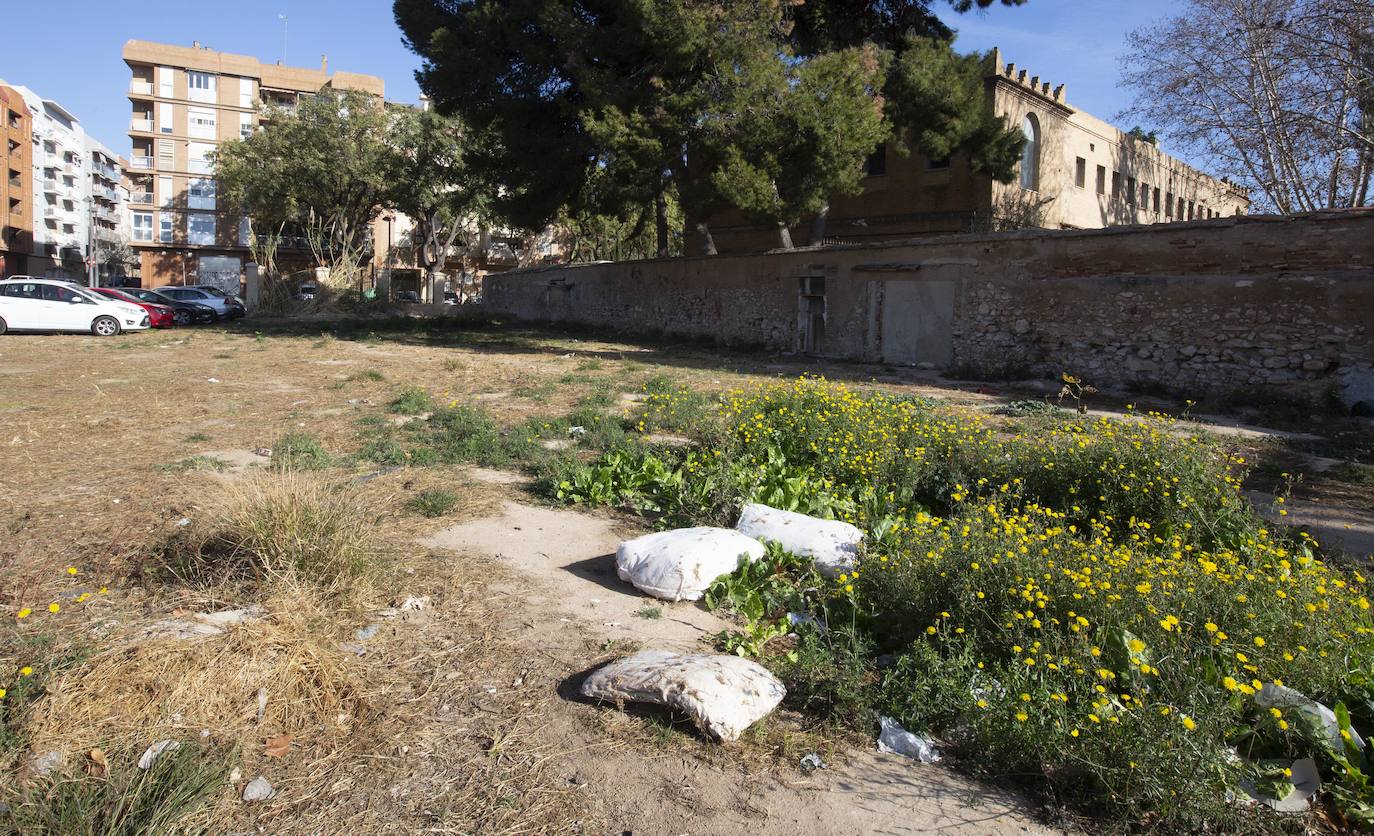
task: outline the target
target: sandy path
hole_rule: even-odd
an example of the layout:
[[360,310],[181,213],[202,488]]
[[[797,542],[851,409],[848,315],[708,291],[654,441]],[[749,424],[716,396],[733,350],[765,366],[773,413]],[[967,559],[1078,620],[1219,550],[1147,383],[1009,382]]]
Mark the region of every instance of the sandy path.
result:
[[[667,749],[659,757],[628,746],[601,747],[592,754],[585,748],[598,742],[590,717],[613,708],[588,706],[570,698],[582,674],[596,663],[601,640],[635,640],[645,647],[700,651],[702,636],[724,629],[728,623],[694,604],[654,602],[616,578],[613,554],[622,537],[643,532],[619,530],[610,520],[574,511],[544,508],[506,501],[501,514],[451,527],[420,541],[427,548],[497,557],[517,572],[515,579],[497,585],[492,592],[509,600],[520,641],[530,649],[530,658],[555,661],[548,679],[565,698],[553,704],[543,734],[565,751],[583,749],[583,755],[559,764],[571,784],[583,787],[594,810],[614,832],[677,834],[908,833],[1054,833],[1033,820],[1019,798],[960,776],[940,765],[920,765],[896,756],[867,751],[847,753],[846,762],[808,776],[788,768],[749,772],[726,758],[708,760]],[[634,614],[646,606],[662,608],[662,617],[652,620]]]

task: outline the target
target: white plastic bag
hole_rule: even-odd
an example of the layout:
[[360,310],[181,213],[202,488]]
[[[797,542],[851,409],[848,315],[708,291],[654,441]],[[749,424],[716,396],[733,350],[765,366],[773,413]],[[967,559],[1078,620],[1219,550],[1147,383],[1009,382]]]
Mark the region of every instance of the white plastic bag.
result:
[[863,532],[855,526],[841,521],[827,520],[757,504],[744,505],[736,527],[737,531],[764,542],[776,542],[785,550],[798,556],[811,558],[822,575],[832,578],[843,572],[852,571],[856,564],[859,545],[863,538]]
[[941,756],[930,738],[916,735],[906,730],[895,719],[885,716],[880,716],[880,735],[877,743],[879,751],[897,754],[926,763],[933,763],[939,761]]
[[668,706],[687,714],[702,731],[720,741],[734,741],[751,725],[772,711],[785,696],[785,687],[769,671],[756,663],[738,656],[689,654],[683,655],[665,651],[644,651],[611,663],[594,672],[584,682],[581,689],[582,696],[609,701],[643,702]]
[[617,552],[616,559],[618,576],[654,597],[671,601],[697,601],[716,579],[735,571],[742,559],[751,562],[763,556],[766,548],[758,542],[733,530],[707,527],[699,527],[654,533],[623,542]]

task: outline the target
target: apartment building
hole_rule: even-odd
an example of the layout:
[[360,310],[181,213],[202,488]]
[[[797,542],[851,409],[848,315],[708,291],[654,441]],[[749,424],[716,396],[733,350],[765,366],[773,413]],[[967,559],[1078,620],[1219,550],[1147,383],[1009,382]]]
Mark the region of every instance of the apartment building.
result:
[[[810,242],[811,218],[790,231],[796,243],[857,243],[1022,226],[1073,229],[1196,220],[1246,213],[1250,200],[1244,188],[1210,176],[1163,152],[1152,141],[1122,130],[1067,103],[1065,85],[1054,86],[1003,60],[1000,50],[993,50],[988,60],[984,90],[995,111],[1021,129],[1027,140],[1014,182],[1003,184],[972,171],[965,157],[930,161],[916,152],[905,156],[883,146],[864,163],[866,173],[860,194],[833,198],[823,242]],[[725,211],[706,219],[719,252],[763,251],[779,246],[776,228],[749,222],[737,212]],[[700,253],[703,242],[693,222],[688,224],[688,253]]]
[[128,190],[123,184],[123,165],[120,156],[88,134],[85,138],[87,167],[89,181],[87,185],[90,198],[88,219],[91,224],[92,245],[95,251],[97,279],[103,284],[117,276],[125,275],[133,265],[116,262],[113,258],[128,241],[129,233],[128,209]]
[[219,143],[249,135],[262,120],[261,109],[265,104],[293,109],[302,95],[313,95],[324,89],[359,90],[381,97],[385,94],[382,78],[340,71],[329,73],[325,60],[319,70],[262,63],[253,57],[217,51],[196,43],[188,47],[133,40],[124,44],[123,57],[132,74],[128,94],[132,107],[129,135],[132,149],[129,162],[131,245],[139,260],[139,272],[144,286],[209,282],[237,292],[243,266],[248,258],[248,221],[226,209],[218,200],[211,157]]
[[22,94],[12,87],[0,85],[0,278],[27,272],[27,260],[32,248],[33,218],[31,124],[32,114]]
[[45,98],[26,86],[11,84],[11,88],[23,98],[31,114],[30,133],[30,183],[32,231],[29,251],[23,273],[84,281],[87,274],[85,261],[90,241],[92,204],[86,133],[78,118],[55,100]]

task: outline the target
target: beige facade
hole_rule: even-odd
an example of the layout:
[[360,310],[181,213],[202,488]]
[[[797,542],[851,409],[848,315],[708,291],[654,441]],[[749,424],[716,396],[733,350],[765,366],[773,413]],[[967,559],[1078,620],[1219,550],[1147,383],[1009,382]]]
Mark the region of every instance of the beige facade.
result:
[[246,221],[219,204],[210,156],[220,143],[249,135],[261,122],[264,106],[294,108],[302,95],[312,95],[323,89],[359,90],[381,97],[385,86],[379,77],[339,71],[330,74],[324,61],[320,70],[265,64],[252,57],[215,51],[197,44],[187,47],[132,40],[124,45],[123,57],[132,72],[128,95],[132,107],[129,134],[132,148],[129,173],[131,216],[131,245],[140,258],[142,283],[146,286],[203,282],[227,284],[241,270],[248,254]]
[[[834,198],[823,241],[810,241],[810,218],[791,231],[796,243],[858,243],[1023,226],[1057,229],[1091,229],[1118,225],[1163,223],[1245,214],[1250,199],[1240,186],[1210,177],[1161,151],[1156,145],[1133,136],[1068,104],[1065,90],[1002,61],[999,49],[989,57],[986,90],[996,112],[1028,135],[1027,148],[1013,183],[1002,184],[972,171],[961,154],[945,161],[931,161],[917,154],[904,155],[884,146],[868,162],[860,194]],[[761,252],[778,246],[777,230],[748,222],[736,212],[723,212],[707,220],[719,252]],[[689,222],[688,253],[701,252],[701,237]]]

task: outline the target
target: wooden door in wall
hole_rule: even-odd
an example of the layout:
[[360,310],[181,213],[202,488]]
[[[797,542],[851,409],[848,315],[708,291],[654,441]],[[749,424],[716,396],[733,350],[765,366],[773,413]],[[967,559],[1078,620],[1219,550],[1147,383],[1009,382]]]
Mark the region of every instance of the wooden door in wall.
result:
[[901,365],[925,365],[936,368],[947,368],[952,358],[952,330],[956,281],[913,281],[884,281],[879,325],[882,336],[882,357],[884,362]]

